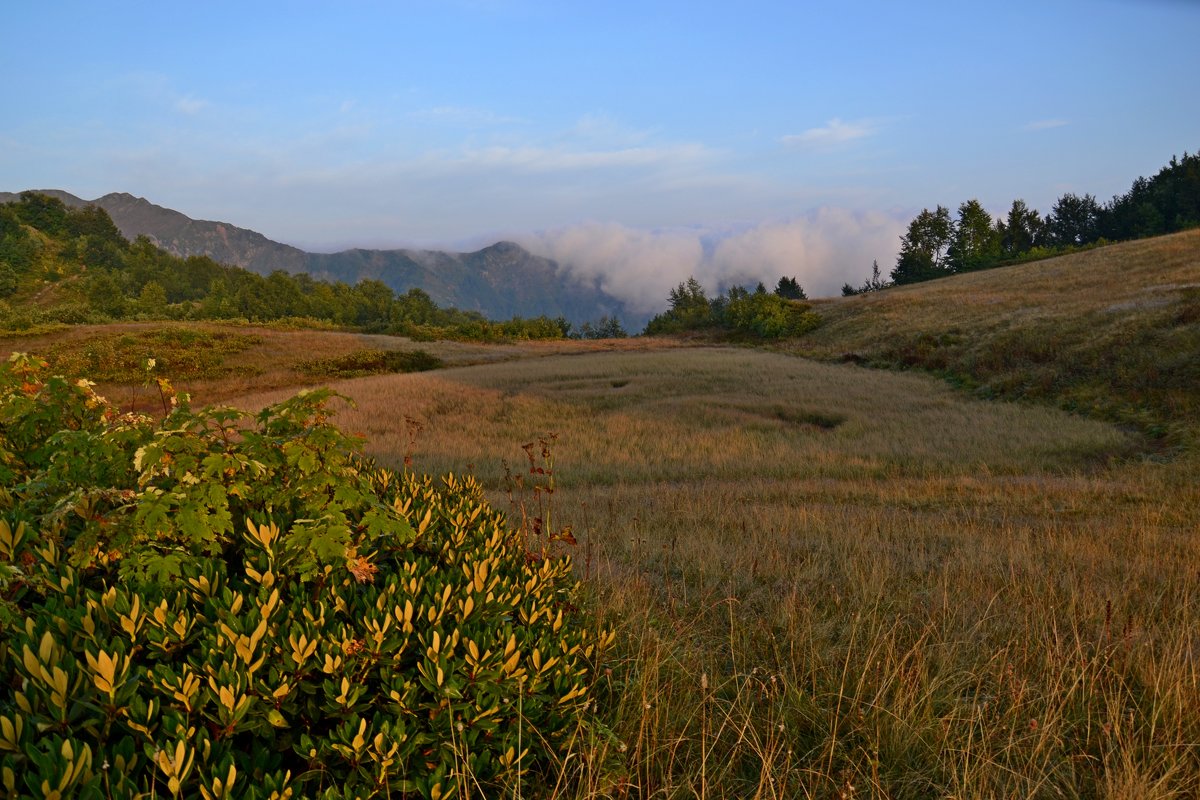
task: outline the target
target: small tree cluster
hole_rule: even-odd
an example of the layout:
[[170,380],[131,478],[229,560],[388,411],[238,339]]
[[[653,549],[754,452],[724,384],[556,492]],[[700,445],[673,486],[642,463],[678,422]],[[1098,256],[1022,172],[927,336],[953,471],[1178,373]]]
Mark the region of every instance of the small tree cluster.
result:
[[881,277],[881,273],[877,259],[872,266],[872,276],[859,286],[855,287],[848,282],[844,284],[841,290],[842,296],[851,296],[871,292],[879,291],[891,285],[892,284]]
[[774,292],[768,292],[761,282],[754,291],[735,285],[710,300],[701,284],[693,277],[671,290],[669,296],[670,308],[650,321],[644,331],[648,336],[718,328],[730,333],[770,339],[798,335],[814,328],[820,319],[803,300],[807,296],[795,278],[781,277]]
[[[987,268],[1030,258],[1039,258],[1104,241],[1117,241],[1172,232],[1200,225],[1200,156],[1185,153],[1182,159],[1175,158],[1151,179],[1137,178],[1129,191],[1102,205],[1090,194],[1063,193],[1045,217],[1020,199],[1014,200],[1006,215],[994,220],[975,198],[960,205],[954,218],[948,208],[939,205],[932,211],[924,209],[912,220],[903,236],[897,260],[889,276],[893,284],[913,283],[962,272]],[[844,286],[844,296],[887,286],[875,276],[860,287]]]
[[569,331],[569,338],[588,340],[628,338],[628,334],[618,317],[612,316],[603,316],[594,322],[588,321],[581,324],[577,331]]

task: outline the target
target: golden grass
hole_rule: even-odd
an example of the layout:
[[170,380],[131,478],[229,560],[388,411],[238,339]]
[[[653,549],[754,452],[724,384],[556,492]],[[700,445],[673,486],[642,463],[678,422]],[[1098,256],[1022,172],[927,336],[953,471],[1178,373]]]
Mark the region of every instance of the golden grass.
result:
[[872,323],[877,331],[907,332],[915,328],[947,328],[981,322],[997,328],[1032,317],[1061,320],[1106,311],[1116,314],[1150,308],[1182,305],[1186,289],[1200,287],[1200,228],[1164,237],[1116,244],[1057,258],[955,276],[951,278],[847,298],[813,301],[826,322],[819,333],[809,337],[826,343],[840,339],[864,307],[871,308]]
[[[814,477],[873,478],[912,474],[944,476],[985,463],[990,471],[1013,472],[1036,466],[1074,467],[1128,451],[1133,441],[1110,427],[1039,407],[971,401],[927,378],[831,366],[758,351],[728,348],[704,348],[674,351],[543,358],[410,375],[360,379],[337,385],[358,407],[342,412],[342,425],[366,436],[368,452],[387,458],[407,447],[404,416],[426,428],[438,459],[425,465],[420,446],[413,455],[432,472],[461,471],[471,465],[482,479],[494,481],[503,453],[542,431],[560,434],[562,479],[577,484],[669,480]],[[281,399],[286,393],[247,396],[238,402],[253,404]]]
[[[590,740],[568,758],[562,795],[585,797],[1183,797],[1200,790],[1200,626],[1196,564],[1200,563],[1196,486],[1181,466],[1125,460],[1135,440],[1111,427],[1038,406],[976,402],[930,378],[816,363],[751,349],[699,348],[673,351],[536,358],[419,374],[363,378],[336,386],[358,404],[340,417],[344,427],[365,433],[369,453],[397,464],[408,453],[421,471],[473,470],[516,515],[552,515],[580,539],[574,555],[599,612],[620,628],[620,644],[602,686],[611,736]],[[552,433],[556,492],[535,494],[521,445]],[[524,483],[509,505],[502,462]],[[242,402],[255,407],[278,397],[255,394]]]

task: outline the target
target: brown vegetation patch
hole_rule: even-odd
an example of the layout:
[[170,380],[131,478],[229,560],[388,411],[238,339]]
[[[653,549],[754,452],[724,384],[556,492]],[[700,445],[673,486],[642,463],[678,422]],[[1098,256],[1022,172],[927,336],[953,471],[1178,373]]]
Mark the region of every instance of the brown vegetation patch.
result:
[[308,359],[296,362],[296,369],[310,377],[325,379],[344,379],[379,374],[427,371],[444,366],[442,360],[423,350],[408,351],[363,349],[341,356],[316,359]]
[[[284,392],[362,374],[378,374],[377,369],[338,371],[337,364],[348,365],[368,350],[385,361],[406,358],[390,354],[416,350],[409,338],[377,334],[298,328],[280,324],[254,325],[201,322],[171,323],[138,322],[62,327],[30,334],[10,334],[0,337],[0,356],[13,352],[79,354],[94,352],[95,358],[62,358],[62,371],[107,376],[99,379],[102,390],[132,406],[139,406],[139,389],[145,381],[143,365],[146,358],[162,359],[155,373],[171,379],[179,390],[190,393],[195,404],[226,403],[247,395],[276,390]],[[440,341],[421,343],[419,350],[446,367],[604,352],[631,352],[675,349],[685,345],[670,339],[638,338],[615,340],[566,340],[497,344]],[[107,355],[108,342],[132,341],[137,363]],[[184,368],[175,370],[163,338],[177,343],[170,352]],[[317,362],[333,371],[315,375],[311,370]]]

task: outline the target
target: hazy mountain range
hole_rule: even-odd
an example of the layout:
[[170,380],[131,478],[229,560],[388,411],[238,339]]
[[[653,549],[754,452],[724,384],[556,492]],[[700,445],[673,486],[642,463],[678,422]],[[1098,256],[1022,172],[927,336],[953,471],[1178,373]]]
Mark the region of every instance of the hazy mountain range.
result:
[[[260,233],[223,222],[198,220],[126,193],[113,193],[88,201],[61,190],[35,190],[59,198],[70,207],[93,204],[105,210],[125,237],[132,239],[144,234],[168,252],[183,257],[200,255],[266,275],[275,270],[310,273],[314,278],[352,283],[376,278],[400,294],[416,287],[426,291],[438,305],[481,312],[489,318],[502,320],[513,317],[562,316],[577,323],[605,316],[628,317],[621,301],[601,291],[596,284],[582,284],[553,260],[537,256],[510,242],[500,242],[474,252],[396,249],[390,250],[352,249],[334,253],[312,253],[268,239]],[[19,194],[0,191],[0,203],[18,200]]]

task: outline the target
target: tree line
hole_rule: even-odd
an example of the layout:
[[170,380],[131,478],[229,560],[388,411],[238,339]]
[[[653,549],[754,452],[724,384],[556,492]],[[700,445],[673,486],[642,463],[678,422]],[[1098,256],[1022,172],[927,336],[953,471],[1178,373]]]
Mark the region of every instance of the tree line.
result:
[[265,276],[203,256],[179,257],[168,253],[143,235],[127,241],[103,209],[90,205],[72,209],[52,196],[27,191],[16,201],[0,205],[0,315],[11,329],[43,322],[73,323],[131,319],[242,320],[261,322],[294,319],[424,339],[443,338],[488,341],[505,339],[596,338],[626,335],[618,319],[606,317],[577,327],[564,318],[535,317],[493,322],[479,312],[439,307],[425,291],[416,287],[399,295],[380,280],[363,280],[354,285],[317,280],[306,274],[277,271]]
[[881,289],[893,284],[909,284],[959,273],[1047,257],[1098,244],[1162,235],[1200,225],[1200,152],[1192,156],[1185,152],[1182,158],[1175,157],[1152,178],[1137,177],[1128,191],[1103,204],[1090,194],[1064,193],[1044,218],[1021,199],[1014,200],[1006,216],[993,219],[978,200],[972,199],[960,204],[954,217],[948,207],[939,205],[933,210],[925,209],[910,222],[888,281],[882,278],[877,261],[873,266],[873,275],[857,288],[848,283],[842,287],[843,296]]

